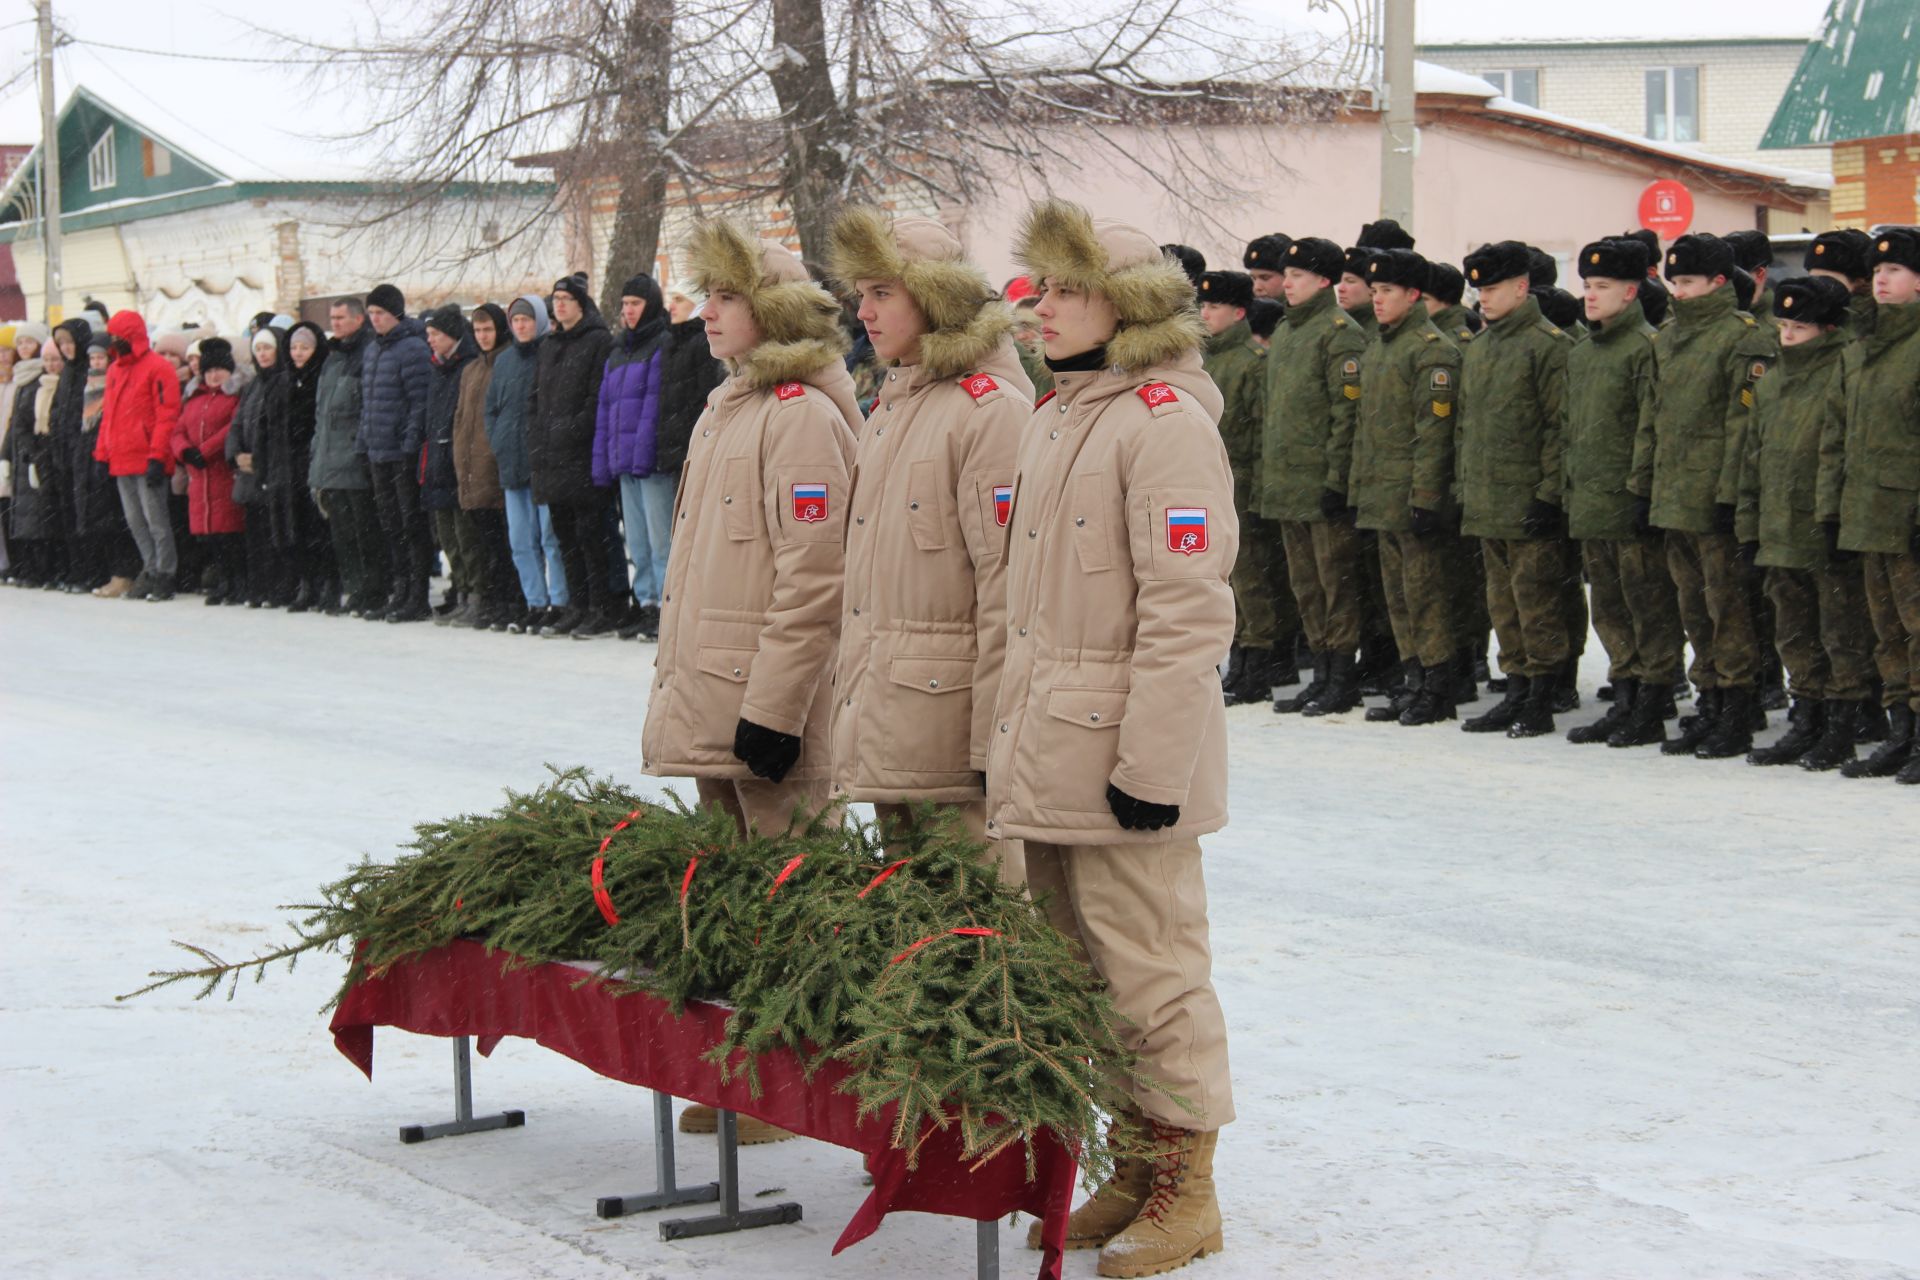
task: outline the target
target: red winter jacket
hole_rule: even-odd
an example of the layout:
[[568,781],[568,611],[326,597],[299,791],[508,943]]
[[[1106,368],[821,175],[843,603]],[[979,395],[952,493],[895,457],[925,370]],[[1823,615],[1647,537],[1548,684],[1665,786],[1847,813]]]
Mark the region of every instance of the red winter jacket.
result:
[[160,460],[170,475],[175,467],[171,439],[180,411],[180,386],[177,373],[165,358],[151,350],[144,320],[134,311],[123,310],[110,317],[107,333],[131,346],[131,353],[115,358],[108,367],[101,420],[93,455],[96,460],[108,463],[110,475],[117,477],[144,474],[149,460]]
[[188,397],[172,435],[172,453],[177,459],[189,446],[198,448],[204,457],[205,467],[188,467],[188,497],[190,530],[194,535],[238,533],[245,529],[245,510],[231,499],[235,470],[225,457],[226,442],[238,405],[238,396],[224,389],[216,391],[202,385]]

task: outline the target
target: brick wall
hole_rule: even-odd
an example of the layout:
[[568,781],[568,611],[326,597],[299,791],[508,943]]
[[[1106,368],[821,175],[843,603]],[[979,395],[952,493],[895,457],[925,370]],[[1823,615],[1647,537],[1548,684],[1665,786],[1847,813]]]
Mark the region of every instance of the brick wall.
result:
[[1833,195],[1833,216],[1836,226],[1867,228],[1888,223],[1908,225],[1920,223],[1920,133],[1839,143],[1832,146],[1835,183]]
[[1799,42],[1649,43],[1639,44],[1455,46],[1421,46],[1417,55],[1423,60],[1472,74],[1505,68],[1538,69],[1541,109],[1643,137],[1646,103],[1644,72],[1655,67],[1698,66],[1701,134],[1697,144],[1705,152],[1722,157],[1819,172],[1827,171],[1828,156],[1824,148],[1760,151],[1757,146],[1800,61],[1805,46]]

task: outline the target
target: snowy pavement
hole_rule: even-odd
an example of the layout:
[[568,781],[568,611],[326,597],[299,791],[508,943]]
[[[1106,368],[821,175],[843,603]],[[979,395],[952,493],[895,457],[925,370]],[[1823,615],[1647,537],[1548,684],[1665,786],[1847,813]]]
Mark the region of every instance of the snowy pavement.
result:
[[[1218,980],[1230,1024],[1239,1114],[1219,1148],[1227,1251],[1181,1274],[1202,1278],[1920,1277],[1919,793],[1892,785],[1590,747],[1268,714],[1233,711],[1233,826],[1207,841]],[[606,1223],[592,1216],[595,1196],[645,1189],[652,1169],[646,1095],[512,1039],[475,1070],[480,1109],[524,1108],[526,1128],[403,1147],[394,1129],[449,1113],[447,1044],[380,1031],[373,1085],[334,1052],[319,1012],[340,972],[328,957],[204,1004],[174,992],[116,1005],[183,938],[236,957],[282,935],[280,903],[304,900],[361,854],[390,850],[417,820],[495,805],[502,786],[537,784],[544,762],[584,764],[635,784],[651,646],[572,642],[202,606],[195,597],[160,606],[0,590],[0,859],[7,907],[0,939],[0,1261],[9,1277],[956,1277],[972,1275],[971,1225],[906,1213],[836,1260],[828,1250],[863,1194],[856,1155],[808,1141],[742,1151],[744,1187],[804,1202],[805,1222],[736,1236],[662,1244],[652,1214]],[[1033,1274],[1021,1227],[1004,1227],[1005,1276]],[[711,1147],[682,1142],[681,1180],[710,1179]],[[1067,1276],[1092,1276],[1094,1254],[1069,1255]]]

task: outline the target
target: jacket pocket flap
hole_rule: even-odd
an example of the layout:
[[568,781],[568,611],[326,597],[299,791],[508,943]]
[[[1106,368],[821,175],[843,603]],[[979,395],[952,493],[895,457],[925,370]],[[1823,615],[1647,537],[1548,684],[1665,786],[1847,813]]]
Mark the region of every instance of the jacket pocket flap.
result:
[[748,680],[756,651],[747,649],[735,649],[712,647],[702,647],[697,651],[696,666],[699,671],[731,681],[744,683]]
[[896,657],[889,663],[889,677],[893,683],[936,694],[971,688],[973,681],[974,663],[970,660],[934,658],[912,658]]
[[1127,690],[1056,687],[1049,693],[1047,707],[1050,716],[1091,728],[1109,728],[1118,726],[1124,715],[1128,694]]

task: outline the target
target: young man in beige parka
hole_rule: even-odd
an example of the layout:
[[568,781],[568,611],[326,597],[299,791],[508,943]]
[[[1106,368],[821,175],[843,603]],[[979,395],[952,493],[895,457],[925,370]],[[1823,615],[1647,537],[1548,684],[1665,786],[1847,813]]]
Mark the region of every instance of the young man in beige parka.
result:
[[[949,230],[938,222],[858,207],[842,214],[832,231],[831,272],[840,287],[860,298],[859,317],[885,370],[857,452],[857,486],[852,494],[831,732],[832,773],[836,798],[873,802],[882,828],[902,829],[922,802],[953,806],[976,839],[985,836],[984,774],[994,698],[1005,648],[1004,545],[1019,434],[1032,415],[1033,391],[1012,339],[1013,315]],[[1005,842],[1004,874],[1018,880],[1017,842]]]
[[1100,1276],[1155,1275],[1222,1247],[1221,1222],[1211,1175],[1217,1130],[1234,1117],[1223,1016],[1213,986],[1199,837],[1226,824],[1227,764],[1225,710],[1217,666],[1227,655],[1236,622],[1229,577],[1239,544],[1232,474],[1216,425],[1223,399],[1200,364],[1204,333],[1189,280],[1146,233],[1052,200],[1028,212],[1015,255],[1044,288],[1037,312],[1056,392],[1037,407],[1022,439],[1007,535],[1008,644],[987,756],[988,835],[1025,841],[1028,884],[1059,929],[1078,940],[1107,985],[1141,1069],[1183,1102],[1148,1088],[1135,1089],[1133,1114],[1116,1122],[1148,1134],[1151,1158],[1126,1160],[1068,1223],[1069,1248],[1101,1248]]

